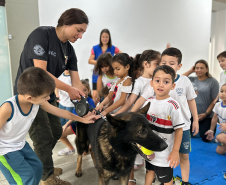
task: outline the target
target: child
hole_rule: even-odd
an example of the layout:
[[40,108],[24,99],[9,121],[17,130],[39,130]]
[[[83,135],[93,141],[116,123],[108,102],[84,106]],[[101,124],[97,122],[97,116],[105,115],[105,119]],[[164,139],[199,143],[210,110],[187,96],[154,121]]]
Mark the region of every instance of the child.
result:
[[112,66],[112,55],[109,53],[107,52],[100,55],[97,60],[97,64],[95,66],[94,72],[99,75],[97,81],[97,92],[98,90],[97,98],[96,102],[100,102],[101,100],[100,96],[102,93],[101,94],[102,89],[106,87],[110,87],[110,84],[115,84],[113,83],[119,79],[114,75],[114,70]]
[[221,102],[216,103],[213,109],[214,114],[211,121],[211,125],[210,130],[209,130],[204,134],[207,135],[207,139],[211,141],[213,138],[214,140],[214,134],[213,134],[216,127],[217,122],[219,122],[220,128],[220,129],[224,131],[222,132],[216,136],[216,138],[220,144],[221,145],[217,146],[216,151],[217,153],[222,155],[222,154],[226,153],[226,132],[226,111],[226,84],[223,84],[220,89],[219,96],[219,98],[223,101]]
[[[220,54],[218,54],[217,58],[219,62],[220,66],[224,71],[221,72],[220,77],[220,87],[224,84],[226,83],[226,51],[221,52]],[[218,95],[215,101],[215,103],[218,101],[219,97],[219,95]]]
[[[119,78],[117,82],[112,86],[108,95],[97,107],[96,109],[102,111],[102,112],[101,113],[104,117],[108,112],[114,113],[124,104],[128,96],[131,92],[132,88],[132,81],[134,80],[134,76],[132,79],[133,73],[133,67],[134,63],[127,53],[120,53],[116,54],[113,58],[112,64],[114,71],[115,75]],[[113,104],[107,108],[103,111],[104,106],[113,101]]]
[[[26,141],[25,138],[32,123],[40,107],[44,110],[54,115],[87,123],[94,123],[93,119],[98,118],[94,115],[87,118],[81,118],[65,110],[62,110],[48,103],[48,99],[50,98],[50,94],[55,90],[55,83],[52,77],[47,72],[40,68],[36,67],[32,67],[25,70],[18,79],[17,86],[19,94],[8,99],[0,108],[0,169],[10,184],[15,184],[38,185],[42,175],[42,163]],[[63,181],[60,183],[69,184],[71,183]],[[51,176],[55,176],[53,173]]]
[[[144,93],[145,91],[150,85],[151,78],[153,74],[154,69],[158,66],[160,58],[160,54],[158,51],[152,50],[146,50],[140,55],[136,55],[136,57],[135,57],[138,62],[138,71],[143,71],[143,72],[142,76],[141,76],[135,80],[134,87],[132,92],[128,99],[127,99],[125,103],[116,113],[117,114],[127,111],[137,99],[140,95]],[[134,166],[134,170],[138,170],[139,168],[143,166],[144,162],[143,163],[143,158],[139,155],[137,155]],[[135,183],[134,174],[132,169],[129,183],[130,184]],[[153,94],[154,96],[154,92],[153,90]]]
[[[183,127],[183,139],[181,144],[180,153],[180,157],[181,163],[180,163],[182,178],[182,185],[188,185],[190,167],[189,156],[191,146],[190,145],[190,128],[191,122],[190,120],[191,116],[190,111],[191,111],[193,118],[192,133],[193,131],[195,136],[198,133],[199,129],[198,117],[195,99],[196,95],[193,87],[190,80],[185,76],[181,75],[176,75],[176,77],[175,82],[176,86],[174,90],[170,91],[169,95],[177,101],[178,101],[181,106],[183,118],[185,123],[185,127]],[[175,74],[182,66],[181,62],[182,58],[182,55],[179,49],[170,47],[164,50],[161,56],[161,60],[160,65],[164,65],[164,64],[172,67],[175,71]],[[149,98],[149,96],[148,92],[145,92],[142,96],[143,100],[142,98],[141,104],[142,106],[142,101],[148,98]],[[137,107],[141,105],[134,105],[133,111],[136,111]]]
[[[213,109],[214,114],[211,121],[211,125],[210,130],[209,130],[204,134],[207,135],[207,139],[211,141],[212,140],[214,139],[214,131],[216,127],[217,122],[218,120],[220,126],[219,128],[222,132],[216,136],[216,138],[219,143],[219,144],[216,149],[216,152],[221,155],[226,153],[226,84],[223,84],[220,89],[219,96],[219,98],[223,101],[221,102],[216,103]],[[226,179],[226,174],[225,172],[223,177]],[[226,66],[222,66],[222,68],[224,67]]]
[[125,103],[116,113],[117,114],[127,111],[129,109],[139,96],[143,94],[150,85],[151,77],[152,79],[153,72],[158,65],[160,61],[160,54],[158,51],[152,50],[145,50],[140,56],[138,60],[138,66],[139,66],[141,71],[143,71],[143,72],[142,76],[141,76],[135,80],[134,87],[132,92],[128,99],[127,99]]
[[[58,155],[62,156],[65,155],[73,154],[75,153],[75,149],[67,138],[67,136],[72,134],[76,134],[76,122],[72,121],[74,120],[70,120],[62,127],[63,129],[63,131],[62,135],[60,139],[61,142],[67,146],[68,147],[58,152]],[[95,108],[96,107],[93,100],[92,100],[91,96],[91,92],[89,82],[89,80],[87,79],[83,80],[81,80],[81,81],[83,85],[83,90],[82,90],[86,97],[89,104],[90,106],[91,104],[91,108]],[[75,109],[73,109],[73,113],[76,114]]]
[[[62,109],[66,110],[70,112],[72,112],[74,107],[73,103],[71,101],[68,93],[67,92],[56,88],[55,93],[56,91],[56,96],[59,97],[59,108]],[[58,79],[71,86],[72,85],[71,83],[71,79],[69,70],[65,70]],[[64,118],[60,118],[61,124],[62,126],[65,125],[65,124],[68,120]]]
[[168,145],[167,149],[161,152],[155,152],[155,157],[152,161],[148,162],[146,160],[146,167],[147,171],[145,181],[145,185],[150,185],[153,181],[156,174],[160,182],[166,185],[173,185],[173,168],[179,165],[179,150],[181,143],[183,132],[184,121],[182,117],[180,105],[171,97],[170,98],[169,91],[175,88],[174,78],[175,80],[175,71],[169,66],[164,65],[158,67],[154,70],[151,85],[153,88],[157,98],[152,98],[147,101],[151,103],[149,109],[147,113],[147,117],[150,121],[151,126],[154,132],[160,136],[165,140]]

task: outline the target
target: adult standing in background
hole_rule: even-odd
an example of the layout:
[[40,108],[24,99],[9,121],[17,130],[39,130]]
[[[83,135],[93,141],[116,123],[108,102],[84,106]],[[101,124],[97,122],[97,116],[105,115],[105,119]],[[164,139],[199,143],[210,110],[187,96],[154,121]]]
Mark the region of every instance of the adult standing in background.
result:
[[[187,72],[183,75],[189,75],[194,72],[196,73],[197,77],[189,77],[193,85],[195,91],[197,95],[196,99],[195,97],[197,107],[199,122],[199,130],[200,136],[204,142],[210,142],[206,138],[205,132],[209,130],[211,123],[211,121],[213,114],[212,110],[214,106],[214,102],[218,94],[219,89],[219,85],[218,81],[209,74],[209,70],[208,63],[204,60],[198,60],[192,68]],[[214,136],[216,134],[215,133],[216,129],[214,132]]]
[[[88,61],[89,64],[96,65],[97,63],[97,59],[102,53],[109,52],[113,56],[118,53],[122,53],[121,52],[118,48],[113,45],[112,46],[112,42],[110,32],[108,29],[103,29],[100,34],[100,38],[99,43],[98,45],[93,46],[90,57]],[[93,92],[92,96],[94,101],[96,102],[97,96],[97,84],[98,74],[95,74],[93,70],[92,79],[92,92]]]
[[[15,83],[14,90],[15,94],[17,94],[16,84],[21,73],[27,68],[32,66],[41,68],[47,71],[50,76],[55,80],[56,88],[66,91],[69,95],[71,99],[77,99],[85,95],[79,90],[82,86],[78,73],[77,64],[77,60],[74,49],[70,43],[73,43],[82,38],[83,33],[86,31],[88,23],[88,16],[81,10],[76,8],[72,8],[65,11],[60,17],[56,27],[46,26],[39,27],[30,34],[25,44],[21,55],[19,67]],[[43,171],[41,185],[51,185],[53,184],[70,185],[69,182],[60,180],[57,176],[63,173],[61,168],[54,168],[52,156],[52,151],[62,134],[62,128],[59,118],[48,113],[41,109],[39,109],[38,113],[29,131],[30,137],[33,140],[34,150],[41,161],[43,165]],[[70,71],[72,86],[66,84],[57,79],[66,68]],[[57,106],[54,93],[52,93],[49,101],[52,105]]]

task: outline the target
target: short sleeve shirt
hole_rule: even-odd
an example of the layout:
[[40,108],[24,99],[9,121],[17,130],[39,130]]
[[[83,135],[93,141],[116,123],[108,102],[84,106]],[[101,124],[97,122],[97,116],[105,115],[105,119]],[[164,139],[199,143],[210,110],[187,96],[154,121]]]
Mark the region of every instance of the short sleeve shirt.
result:
[[138,96],[142,95],[148,88],[150,85],[150,83],[151,79],[147,78],[145,78],[141,76],[142,77],[140,77],[135,80],[134,87],[132,93],[137,95]]
[[213,109],[213,112],[217,114],[218,118],[218,122],[221,123],[226,123],[226,105],[223,105],[223,102],[220,102],[216,103]]
[[188,103],[188,100],[191,100],[196,98],[197,96],[195,92],[191,82],[188,78],[188,77],[181,75],[177,75],[177,77],[175,80],[176,87],[172,90],[170,90],[169,95],[179,103],[180,106],[181,104],[181,110],[183,118],[185,123],[185,127],[183,127],[184,132],[185,131],[190,129],[191,121],[190,122],[191,115]]
[[[65,42],[67,43],[62,43],[57,36],[56,32],[55,27],[45,26],[41,26],[43,27],[39,27],[32,32],[29,36],[25,44],[20,58],[20,62],[15,83],[14,89],[14,93],[17,94],[17,89],[16,87],[17,81],[21,73],[26,69],[34,66],[33,59],[42,60],[47,61],[47,71],[49,72],[57,78],[63,73],[65,69],[74,70],[72,71],[77,71],[77,59],[73,48],[69,41]],[[67,61],[65,61],[65,55],[69,56]],[[52,100],[52,96],[51,95],[51,99],[50,102]]]
[[179,128],[183,128],[184,124],[184,121],[181,113],[181,109],[177,101],[176,102],[173,98],[169,97],[169,98],[162,100],[157,100],[154,98],[148,99],[146,103],[149,102],[151,103],[149,109],[147,113],[147,118],[149,121],[151,125],[151,127],[154,133],[155,133],[165,140],[168,145],[168,147],[164,150],[160,152],[155,152],[155,157],[150,163],[156,166],[163,167],[169,167],[169,162],[167,161],[168,157],[171,152],[173,147],[174,141],[175,130]]
[[[219,92],[219,85],[218,81],[214,78],[207,78],[206,80],[200,81],[199,81],[197,77],[189,77],[189,78],[191,81],[194,89],[197,95],[196,99],[195,97],[197,108],[198,114],[205,113],[208,108],[212,102],[217,96]],[[212,117],[213,113],[209,116]]]

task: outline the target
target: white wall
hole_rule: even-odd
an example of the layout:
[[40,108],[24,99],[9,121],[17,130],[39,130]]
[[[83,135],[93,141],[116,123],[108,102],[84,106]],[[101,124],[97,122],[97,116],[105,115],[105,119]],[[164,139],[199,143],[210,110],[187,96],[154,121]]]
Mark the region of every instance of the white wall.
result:
[[76,7],[85,11],[89,18],[90,22],[86,33],[84,34],[83,39],[78,41],[73,45],[77,54],[80,77],[83,78],[91,77],[91,72],[92,66],[88,64],[88,60],[92,46],[98,44],[100,31],[104,28],[108,28],[111,32],[113,44],[119,47],[120,50],[127,53],[132,56],[146,49],[152,49],[159,50],[161,53],[165,48],[167,42],[170,42],[172,46],[179,48],[182,52],[183,56],[183,66],[180,73],[182,73],[192,66],[198,59],[208,59],[208,51],[210,36],[211,16],[212,0],[169,0],[143,0],[139,1],[135,0],[116,0],[112,1],[102,0],[48,0],[49,1],[39,0],[39,5],[40,25],[49,25],[56,26],[59,17],[68,8]]
[[0,105],[1,107],[2,103],[12,96],[12,84],[10,64],[9,49],[8,35],[6,17],[6,10],[4,6],[0,6],[0,48],[0,87],[1,91],[0,100]]
[[219,65],[219,63],[216,57],[217,57],[218,54],[226,50],[226,9],[222,10],[220,10],[212,13],[212,17],[211,36],[211,57],[210,66],[211,72],[216,79],[219,80],[220,78],[220,74],[222,71],[222,70]]

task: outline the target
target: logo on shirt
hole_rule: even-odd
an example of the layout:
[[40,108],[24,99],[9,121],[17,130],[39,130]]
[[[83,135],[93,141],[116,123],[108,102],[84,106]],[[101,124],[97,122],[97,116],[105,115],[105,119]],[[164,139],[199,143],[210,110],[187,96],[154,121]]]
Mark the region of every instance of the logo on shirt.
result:
[[169,114],[167,117],[167,120],[171,120],[171,116]]
[[150,121],[154,123],[157,121],[157,116],[156,116],[152,114],[151,116],[150,114]]
[[176,91],[179,97],[180,96],[183,94],[183,88],[176,88]]
[[33,49],[35,54],[39,56],[43,56],[43,55],[45,52],[45,50],[43,49],[41,45],[37,44],[38,45],[35,45]]
[[48,54],[53,56],[56,57],[56,52],[52,51],[49,51]]

